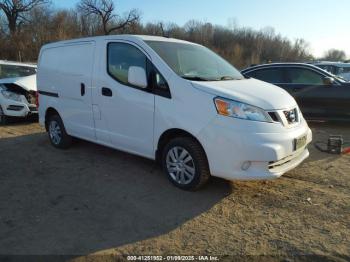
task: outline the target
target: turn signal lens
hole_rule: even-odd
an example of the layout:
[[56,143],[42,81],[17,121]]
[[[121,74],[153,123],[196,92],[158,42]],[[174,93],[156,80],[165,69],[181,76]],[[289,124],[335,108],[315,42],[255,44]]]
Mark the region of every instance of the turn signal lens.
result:
[[214,100],[216,101],[215,102],[218,113],[225,116],[229,116],[230,114],[229,110],[230,106],[230,103],[226,101],[222,100],[218,98]]

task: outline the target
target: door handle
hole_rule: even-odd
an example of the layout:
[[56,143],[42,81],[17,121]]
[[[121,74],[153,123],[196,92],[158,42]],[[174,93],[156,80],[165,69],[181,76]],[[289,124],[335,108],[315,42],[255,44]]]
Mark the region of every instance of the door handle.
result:
[[85,94],[85,84],[83,83],[81,83],[81,96],[84,96]]
[[110,89],[106,87],[102,87],[102,94],[103,96],[112,97],[113,94],[111,89]]

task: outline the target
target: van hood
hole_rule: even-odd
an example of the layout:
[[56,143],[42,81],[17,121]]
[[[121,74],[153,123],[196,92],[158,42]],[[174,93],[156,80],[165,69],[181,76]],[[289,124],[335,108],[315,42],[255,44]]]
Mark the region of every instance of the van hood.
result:
[[37,88],[36,75],[31,75],[31,76],[12,78],[10,78],[0,79],[0,84],[14,84],[18,86],[19,86],[27,91],[37,91]]
[[192,81],[192,85],[196,88],[212,94],[216,96],[220,96],[226,98],[245,103],[261,108],[265,110],[278,110],[283,109],[290,108],[297,105],[295,99],[286,91],[281,88],[265,82],[259,80],[253,79],[242,79],[244,80],[221,81],[200,82],[196,81]]

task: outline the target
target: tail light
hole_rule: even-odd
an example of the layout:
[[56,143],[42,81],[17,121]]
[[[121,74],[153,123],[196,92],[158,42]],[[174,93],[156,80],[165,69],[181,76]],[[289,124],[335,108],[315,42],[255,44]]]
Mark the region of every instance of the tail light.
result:
[[39,107],[39,93],[38,90],[35,94],[36,100],[36,105],[38,109]]

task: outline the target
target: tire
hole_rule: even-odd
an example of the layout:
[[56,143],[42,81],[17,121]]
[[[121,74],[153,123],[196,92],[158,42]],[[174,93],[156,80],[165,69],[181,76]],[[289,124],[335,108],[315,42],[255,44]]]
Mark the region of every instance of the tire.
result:
[[6,115],[4,113],[0,104],[0,125],[6,125],[8,121],[7,121],[8,119]]
[[200,144],[192,138],[188,137],[181,137],[171,140],[164,148],[162,154],[162,166],[164,171],[171,183],[172,183],[177,187],[184,190],[193,191],[197,190],[206,184],[210,177],[210,171],[206,155]]
[[51,144],[55,147],[61,149],[66,149],[70,147],[72,143],[72,137],[68,135],[65,129],[62,119],[57,115],[52,115],[51,117],[50,115],[47,125],[48,129],[48,133]]

